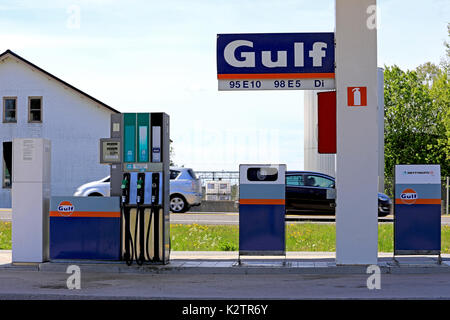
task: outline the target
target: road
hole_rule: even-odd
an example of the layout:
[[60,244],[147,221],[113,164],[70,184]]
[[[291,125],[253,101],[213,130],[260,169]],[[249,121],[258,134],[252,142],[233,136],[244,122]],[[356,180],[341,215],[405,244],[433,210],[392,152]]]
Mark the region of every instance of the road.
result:
[[321,274],[317,275],[281,274],[150,274],[92,273],[81,272],[81,290],[68,290],[66,284],[69,274],[60,273],[0,270],[0,299],[188,299],[349,299],[450,299],[450,274],[382,274],[380,281],[381,289],[368,290],[367,285],[368,274]]

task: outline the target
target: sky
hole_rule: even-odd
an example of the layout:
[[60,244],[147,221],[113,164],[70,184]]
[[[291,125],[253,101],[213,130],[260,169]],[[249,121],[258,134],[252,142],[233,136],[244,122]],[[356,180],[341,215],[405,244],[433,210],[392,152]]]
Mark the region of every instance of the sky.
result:
[[[144,0],[65,0],[51,1],[1,0],[0,5],[0,52],[9,49],[42,68],[121,112],[166,112],[170,117],[175,163],[198,170],[228,170],[237,171],[240,163],[285,163],[290,170],[303,170],[304,125],[303,91],[271,91],[219,92],[217,88],[216,49],[216,35],[222,33],[330,32],[334,31],[334,0],[250,0],[168,0],[164,1]],[[412,69],[428,61],[439,63],[445,54],[444,43],[447,39],[447,25],[450,21],[450,2],[446,0],[378,0],[378,67],[397,65],[403,69]]]

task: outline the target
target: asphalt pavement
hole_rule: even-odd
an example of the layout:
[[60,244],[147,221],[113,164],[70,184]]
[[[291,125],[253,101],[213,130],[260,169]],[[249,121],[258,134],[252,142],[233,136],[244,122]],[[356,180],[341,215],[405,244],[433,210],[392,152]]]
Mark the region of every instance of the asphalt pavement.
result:
[[[160,265],[129,266],[121,262],[79,261],[56,261],[34,264],[11,264],[11,251],[0,249],[0,299],[103,299],[256,299],[433,299],[450,299],[450,255],[443,255],[443,263],[439,264],[436,256],[400,257],[393,258],[392,253],[379,253],[377,279],[380,289],[369,289],[370,276],[376,276],[365,266],[340,266],[335,264],[335,252],[287,252],[285,257],[243,257],[240,264],[238,260],[238,252],[171,252],[170,264]],[[171,214],[171,223],[179,223],[187,217],[192,217],[185,223],[199,222],[212,216],[215,220],[210,223],[233,223],[238,218],[238,214],[204,214],[188,213],[183,215]],[[71,274],[66,271],[70,265],[78,266],[80,271],[80,289],[68,289],[68,281]],[[2,209],[0,213],[0,219],[11,220],[10,211]],[[448,223],[448,218],[443,216],[443,223]]]
[[[108,263],[72,261],[68,262],[49,262],[41,264],[11,265],[11,251],[0,251],[0,299],[84,299],[88,300],[109,299],[213,299],[229,300],[236,299],[249,300],[280,299],[284,300],[297,299],[450,299],[450,256],[444,256],[443,264],[439,265],[435,257],[403,257],[395,263],[389,254],[380,254],[378,265],[381,271],[377,280],[378,287],[370,286],[374,273],[368,271],[367,266],[337,266],[334,262],[334,253],[313,253],[291,252],[284,260],[277,257],[264,259],[256,258],[245,260],[240,266],[236,261],[237,253],[211,252],[172,252],[171,261],[168,265],[127,266],[121,262]],[[79,289],[68,289],[73,273],[66,273],[69,265],[76,265],[80,268],[79,279]]]

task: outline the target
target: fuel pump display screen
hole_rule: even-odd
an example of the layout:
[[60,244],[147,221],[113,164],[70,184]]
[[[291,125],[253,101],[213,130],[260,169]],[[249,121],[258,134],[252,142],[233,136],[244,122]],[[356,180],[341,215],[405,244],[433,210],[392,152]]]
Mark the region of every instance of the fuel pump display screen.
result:
[[101,139],[101,159],[100,163],[120,163],[121,161],[120,150],[121,152],[120,145],[120,141],[108,139]]

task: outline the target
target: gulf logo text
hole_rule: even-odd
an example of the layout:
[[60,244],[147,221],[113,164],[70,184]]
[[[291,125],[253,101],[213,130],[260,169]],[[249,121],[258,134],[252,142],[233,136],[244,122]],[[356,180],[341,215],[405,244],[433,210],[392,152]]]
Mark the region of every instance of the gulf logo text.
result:
[[406,204],[414,204],[418,198],[418,195],[416,191],[412,189],[408,188],[408,189],[403,190],[400,196],[401,201]]
[[58,213],[59,213],[64,216],[69,216],[74,212],[74,208],[73,204],[69,201],[63,201],[59,203],[58,208]]

